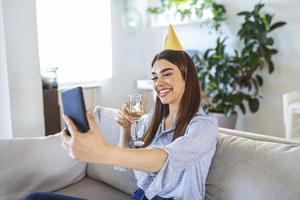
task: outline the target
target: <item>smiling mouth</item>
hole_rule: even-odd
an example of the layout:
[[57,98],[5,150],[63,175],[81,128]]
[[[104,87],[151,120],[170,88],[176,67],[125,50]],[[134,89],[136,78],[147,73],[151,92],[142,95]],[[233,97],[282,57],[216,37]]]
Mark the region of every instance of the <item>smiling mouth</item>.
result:
[[160,90],[158,94],[159,94],[160,97],[164,97],[168,95],[172,90],[173,89],[163,89],[161,90]]

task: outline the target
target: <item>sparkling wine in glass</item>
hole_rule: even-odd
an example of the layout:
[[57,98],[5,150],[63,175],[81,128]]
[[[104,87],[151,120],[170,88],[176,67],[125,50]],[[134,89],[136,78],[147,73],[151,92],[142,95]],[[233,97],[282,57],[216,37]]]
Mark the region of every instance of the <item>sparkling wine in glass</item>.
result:
[[133,95],[129,95],[129,107],[132,118],[133,116],[134,124],[134,138],[133,145],[136,147],[140,147],[144,145],[143,138],[144,137],[140,136],[139,137],[138,126],[139,121],[143,114],[143,106],[142,95],[140,94],[131,94]]

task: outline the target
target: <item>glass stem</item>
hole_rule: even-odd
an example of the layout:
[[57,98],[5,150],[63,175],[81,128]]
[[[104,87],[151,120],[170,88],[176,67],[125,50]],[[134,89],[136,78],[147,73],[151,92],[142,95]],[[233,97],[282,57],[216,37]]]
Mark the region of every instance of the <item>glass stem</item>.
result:
[[134,128],[135,140],[138,141],[139,140],[138,135],[138,125],[139,121],[138,120],[134,120]]

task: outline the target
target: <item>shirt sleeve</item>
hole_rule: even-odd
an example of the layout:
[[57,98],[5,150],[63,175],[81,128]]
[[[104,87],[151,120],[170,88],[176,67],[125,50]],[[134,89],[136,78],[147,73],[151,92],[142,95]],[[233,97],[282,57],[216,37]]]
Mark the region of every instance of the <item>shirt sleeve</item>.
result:
[[216,143],[217,121],[215,118],[207,116],[198,116],[196,120],[193,119],[187,128],[185,135],[178,138],[171,143],[167,145],[163,146],[151,146],[151,148],[159,148],[167,152],[168,156],[166,160],[154,179],[145,193],[148,198],[152,198],[156,195],[162,194],[163,190],[165,192],[174,190],[182,180],[182,177],[184,172],[190,164],[192,164],[202,159],[206,155],[215,151]]

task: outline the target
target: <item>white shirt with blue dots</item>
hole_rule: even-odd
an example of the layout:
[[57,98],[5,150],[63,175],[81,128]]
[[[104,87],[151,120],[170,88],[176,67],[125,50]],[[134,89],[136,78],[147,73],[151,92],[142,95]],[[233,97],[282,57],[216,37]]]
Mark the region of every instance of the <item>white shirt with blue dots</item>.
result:
[[[137,186],[145,191],[145,196],[150,199],[157,195],[164,198],[174,198],[174,200],[203,200],[205,193],[205,183],[210,165],[216,148],[217,119],[213,117],[206,115],[201,108],[200,108],[188,125],[185,134],[172,142],[172,140],[176,124],[173,124],[170,129],[164,130],[164,119],[161,123],[151,144],[147,148],[159,148],[165,151],[168,155],[167,159],[158,173],[151,173],[142,171],[134,170],[135,176],[137,180]],[[152,110],[145,119],[140,131],[145,133],[151,122]],[[125,168],[115,167],[116,170],[121,170]]]

